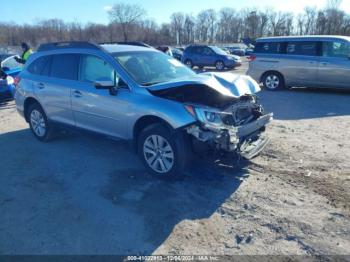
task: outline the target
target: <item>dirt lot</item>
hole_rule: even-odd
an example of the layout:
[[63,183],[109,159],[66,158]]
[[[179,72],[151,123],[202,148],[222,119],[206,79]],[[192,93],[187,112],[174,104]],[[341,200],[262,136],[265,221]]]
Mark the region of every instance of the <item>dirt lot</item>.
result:
[[272,92],[263,91],[259,94],[266,110],[275,112],[275,120],[268,129],[272,141],[261,156],[248,163],[238,166],[195,162],[182,181],[169,183],[157,181],[146,174],[140,162],[125,143],[92,136],[66,134],[51,143],[43,144],[34,139],[24,121],[16,112],[13,102],[0,102],[0,254],[196,254],[200,255],[265,254],[301,255],[306,254],[350,254],[350,93],[333,91],[295,89],[290,91]]

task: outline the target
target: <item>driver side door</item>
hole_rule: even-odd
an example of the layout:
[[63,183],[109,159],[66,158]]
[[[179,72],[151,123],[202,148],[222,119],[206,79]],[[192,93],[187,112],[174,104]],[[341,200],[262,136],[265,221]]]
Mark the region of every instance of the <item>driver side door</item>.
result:
[[[131,92],[121,79],[113,67],[103,59],[94,55],[81,55],[79,70],[79,82],[75,87],[71,89],[71,97],[72,109],[75,121],[77,127],[80,128],[114,137],[125,138],[126,136],[129,108],[129,103]],[[109,90],[100,89],[96,89],[95,81],[112,81],[116,83],[118,90],[117,95],[111,95]]]

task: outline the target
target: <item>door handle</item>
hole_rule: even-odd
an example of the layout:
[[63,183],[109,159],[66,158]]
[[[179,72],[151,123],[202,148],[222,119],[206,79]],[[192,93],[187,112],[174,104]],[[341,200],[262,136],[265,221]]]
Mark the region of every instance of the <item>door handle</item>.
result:
[[320,62],[322,63],[320,64],[325,66],[329,64],[328,62]]
[[312,61],[309,61],[309,64],[314,64],[316,62]]
[[46,86],[42,83],[38,83],[36,86],[40,89],[44,89],[45,87]]
[[73,93],[76,98],[78,98],[82,97],[82,93],[79,91],[77,90],[76,89]]

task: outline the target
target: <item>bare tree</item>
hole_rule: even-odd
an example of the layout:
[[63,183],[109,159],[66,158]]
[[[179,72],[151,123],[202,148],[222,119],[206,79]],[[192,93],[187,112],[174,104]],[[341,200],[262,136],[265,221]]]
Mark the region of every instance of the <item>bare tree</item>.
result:
[[171,23],[176,39],[177,45],[182,44],[183,28],[184,28],[185,16],[182,12],[176,12],[178,13],[173,13],[171,16]]
[[124,40],[124,41],[128,41],[131,28],[140,20],[144,17],[146,13],[144,9],[137,5],[126,4],[122,3],[117,3],[119,4],[115,4],[109,12],[110,22],[120,24],[123,32]]
[[184,26],[185,35],[186,37],[184,42],[187,44],[195,42],[194,41],[195,36],[194,33],[195,27],[195,23],[194,19],[192,15],[186,15],[185,19]]
[[33,24],[20,24],[0,22],[0,46],[9,46],[18,45],[24,41],[36,46],[43,42],[62,41],[77,41],[110,42],[134,40],[147,42],[152,45],[168,44],[173,45],[177,44],[182,45],[196,42],[207,43],[230,43],[239,42],[246,38],[254,39],[264,36],[274,36],[300,34],[327,34],[350,35],[350,15],[341,9],[341,0],[329,0],[325,8],[307,7],[298,15],[286,12],[277,12],[270,9],[262,10],[255,8],[240,10],[235,10],[229,7],[222,8],[218,13],[211,9],[201,11],[195,18],[190,14],[179,12],[172,14],[170,18],[171,22],[159,25],[150,18],[145,18],[145,11],[137,5],[123,4],[116,4],[109,13],[110,22],[108,25],[92,23],[81,24],[77,21],[68,23],[59,19],[38,20]]

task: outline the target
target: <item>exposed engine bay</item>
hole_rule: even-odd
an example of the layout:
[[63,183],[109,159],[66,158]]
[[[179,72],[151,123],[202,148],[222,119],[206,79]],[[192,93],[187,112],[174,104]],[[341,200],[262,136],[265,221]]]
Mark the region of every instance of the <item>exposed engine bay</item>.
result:
[[[188,112],[194,116],[197,120],[195,123],[185,127],[185,130],[193,139],[194,144],[204,144],[215,150],[236,153],[245,158],[250,159],[258,155],[268,142],[268,138],[264,135],[265,127],[273,118],[273,114],[264,114],[264,109],[260,104],[257,97],[254,92],[236,96],[225,91],[231,89],[224,85],[224,91],[221,90],[208,84],[186,84],[184,85],[158,90],[148,90],[154,95],[163,98],[183,103]],[[245,80],[249,83],[254,80],[244,77]],[[259,86],[258,89],[253,81],[255,90],[260,91]],[[223,81],[219,80],[220,88],[222,85]],[[219,77],[215,76],[216,80]],[[214,84],[218,85],[215,81]]]

